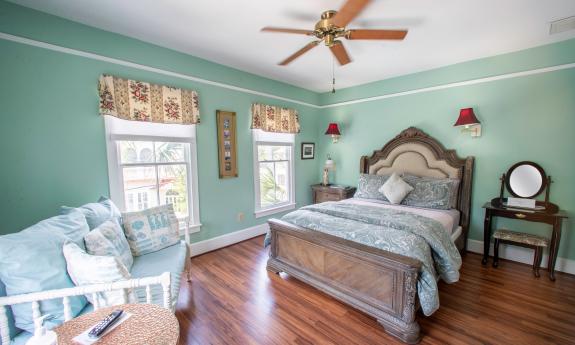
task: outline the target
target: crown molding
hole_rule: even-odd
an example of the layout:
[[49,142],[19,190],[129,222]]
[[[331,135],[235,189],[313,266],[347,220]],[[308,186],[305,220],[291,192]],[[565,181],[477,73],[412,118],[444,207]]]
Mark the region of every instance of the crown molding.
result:
[[564,64],[541,68],[486,77],[416,89],[362,98],[322,105],[313,104],[289,98],[223,83],[201,78],[186,74],[166,70],[150,66],[79,50],[56,45],[10,34],[6,33],[0,32],[0,39],[1,39],[72,55],[105,62],[173,77],[227,89],[239,92],[281,100],[317,109],[324,109],[375,101],[392,98],[416,94],[485,83],[496,81],[540,74],[545,73],[568,69],[575,68],[575,63]]
[[0,39],[2,39],[27,45],[54,51],[67,54],[110,63],[123,66],[146,71],[209,85],[249,94],[271,98],[289,102],[314,108],[320,108],[320,106],[313,104],[289,98],[245,88],[201,78],[186,74],[175,72],[137,63],[105,56],[80,50],[65,47],[1,32],[0,33]]

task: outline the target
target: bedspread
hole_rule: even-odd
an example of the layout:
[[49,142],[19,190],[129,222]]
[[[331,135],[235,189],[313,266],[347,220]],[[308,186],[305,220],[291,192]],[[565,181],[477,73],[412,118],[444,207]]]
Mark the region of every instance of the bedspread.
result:
[[[456,247],[443,227],[438,221],[419,215],[394,209],[389,209],[372,206],[341,202],[327,202],[308,206],[282,216],[282,220],[301,227],[318,231],[387,251],[417,259],[422,262],[421,270],[418,277],[417,290],[420,303],[424,315],[431,315],[439,306],[439,299],[437,283],[439,277],[449,284],[458,281],[461,264],[461,257]],[[269,235],[266,240],[267,245],[269,241]]]

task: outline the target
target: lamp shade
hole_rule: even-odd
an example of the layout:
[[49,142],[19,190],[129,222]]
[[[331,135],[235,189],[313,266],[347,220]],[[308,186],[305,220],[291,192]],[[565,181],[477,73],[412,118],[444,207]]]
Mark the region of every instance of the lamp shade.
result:
[[328,158],[325,163],[324,168],[328,170],[335,170],[336,166],[334,161],[330,158]]
[[336,123],[330,123],[325,133],[327,135],[341,135],[340,130],[339,132],[338,124]]
[[460,114],[459,117],[454,125],[455,126],[462,126],[475,125],[480,123],[479,121],[476,117],[474,113],[473,108],[465,108],[460,110]]

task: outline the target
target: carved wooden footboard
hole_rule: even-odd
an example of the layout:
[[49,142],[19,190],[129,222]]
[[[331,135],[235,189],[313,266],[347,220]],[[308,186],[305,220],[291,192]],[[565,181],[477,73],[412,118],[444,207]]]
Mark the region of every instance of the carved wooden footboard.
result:
[[[417,260],[353,242],[320,232],[303,228],[279,220],[271,219],[269,223],[271,231],[271,251],[267,266],[270,271],[287,273],[376,318],[386,331],[408,343],[416,343],[419,339],[419,326],[415,319],[417,300],[417,278],[421,263]],[[445,149],[438,141],[416,128],[410,127],[402,132],[370,156],[363,156],[360,161],[360,173],[377,175],[408,174],[432,178],[444,178],[459,179],[460,183],[457,192],[456,209],[460,211],[459,225],[462,229],[462,233],[455,243],[460,251],[465,251],[470,220],[472,182],[474,157],[459,158],[453,150]]]
[[276,273],[285,272],[302,281],[376,318],[386,331],[407,343],[418,343],[420,328],[415,319],[416,309],[416,291],[417,277],[421,263],[417,260],[319,232],[299,227],[277,219],[272,219],[268,221],[271,233],[271,244],[270,257],[267,264],[267,269]]

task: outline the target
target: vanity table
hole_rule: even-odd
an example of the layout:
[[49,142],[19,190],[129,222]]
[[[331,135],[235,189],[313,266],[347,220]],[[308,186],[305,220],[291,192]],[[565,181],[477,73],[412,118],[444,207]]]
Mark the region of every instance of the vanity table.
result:
[[[526,161],[517,163],[509,169],[507,173],[502,176],[500,196],[482,205],[485,210],[484,229],[484,250],[482,264],[486,264],[488,260],[492,228],[492,217],[501,217],[548,224],[553,226],[551,239],[549,245],[548,271],[550,280],[555,281],[554,273],[561,236],[562,228],[562,220],[567,217],[566,213],[559,210],[558,206],[549,201],[549,189],[551,182],[551,177],[547,177],[542,168],[535,163]],[[534,198],[546,190],[545,201],[535,201],[535,207],[518,207],[508,202],[508,198],[503,197],[505,186],[512,196],[517,198],[530,199]]]

